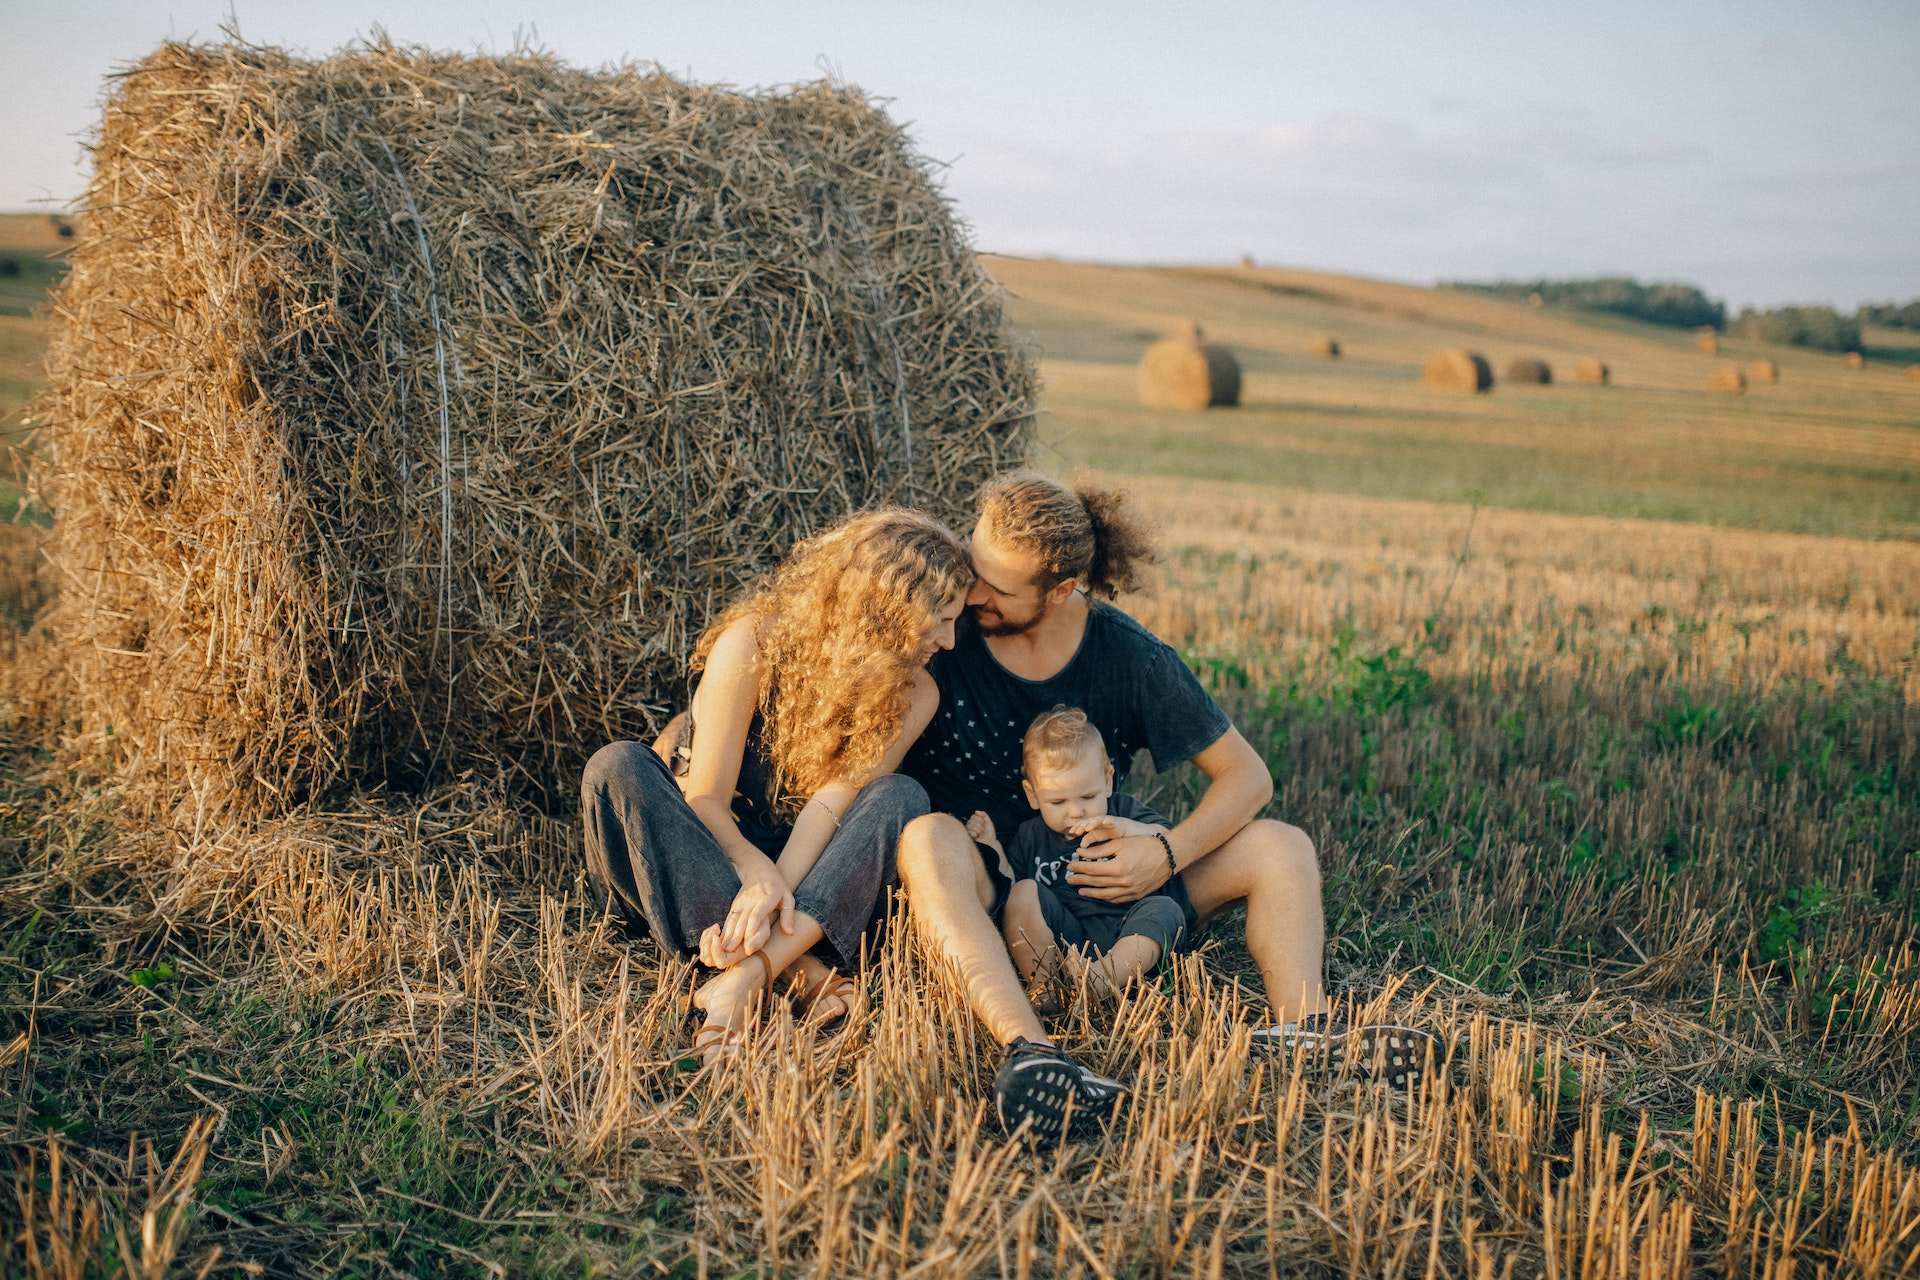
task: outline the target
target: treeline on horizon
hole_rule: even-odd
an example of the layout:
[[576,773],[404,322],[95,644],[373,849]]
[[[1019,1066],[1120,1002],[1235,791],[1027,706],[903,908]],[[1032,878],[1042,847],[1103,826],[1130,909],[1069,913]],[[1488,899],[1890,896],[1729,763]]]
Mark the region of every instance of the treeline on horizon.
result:
[[1628,277],[1603,277],[1581,280],[1505,280],[1490,282],[1452,281],[1442,287],[1481,293],[1534,305],[1608,312],[1655,324],[1688,328],[1711,328],[1756,341],[1836,351],[1863,350],[1862,325],[1873,324],[1891,328],[1920,330],[1920,299],[1901,306],[1893,303],[1863,305],[1851,318],[1828,306],[1786,306],[1763,311],[1747,308],[1729,320],[1725,304],[1709,297],[1697,286],[1677,282],[1644,284]]
[[1725,304],[1711,299],[1699,287],[1681,283],[1643,284],[1629,277],[1608,277],[1580,280],[1554,280],[1475,282],[1447,282],[1444,287],[1487,294],[1515,301],[1531,302],[1537,294],[1542,306],[1565,307],[1614,313],[1656,324],[1692,328],[1724,328],[1727,321]]

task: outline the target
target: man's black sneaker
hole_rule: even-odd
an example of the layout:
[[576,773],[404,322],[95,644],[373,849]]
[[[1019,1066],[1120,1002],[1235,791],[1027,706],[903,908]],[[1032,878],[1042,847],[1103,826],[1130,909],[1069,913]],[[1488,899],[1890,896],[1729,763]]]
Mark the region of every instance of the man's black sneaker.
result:
[[1308,1051],[1309,1061],[1335,1069],[1350,1060],[1360,1078],[1384,1078],[1394,1089],[1416,1087],[1425,1072],[1445,1059],[1440,1040],[1421,1029],[1388,1025],[1351,1026],[1327,1013],[1304,1016],[1297,1024],[1256,1029],[1252,1034],[1253,1047],[1270,1049],[1291,1056],[1298,1046]]
[[1010,1045],[995,1078],[996,1103],[1001,1120],[1010,1135],[1027,1123],[1030,1141],[1055,1142],[1066,1128],[1068,1138],[1078,1141],[1096,1136],[1128,1092],[1118,1082],[1095,1075],[1071,1060],[1056,1047],[1016,1038]]

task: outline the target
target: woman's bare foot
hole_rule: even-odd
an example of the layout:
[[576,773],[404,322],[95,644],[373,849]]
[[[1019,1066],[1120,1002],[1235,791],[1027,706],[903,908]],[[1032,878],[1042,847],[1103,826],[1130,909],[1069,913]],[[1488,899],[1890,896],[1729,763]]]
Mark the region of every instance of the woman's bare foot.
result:
[[763,1002],[770,985],[770,966],[763,953],[754,952],[733,966],[718,972],[699,987],[693,997],[693,1004],[706,1015],[705,1022],[695,1033],[693,1047],[705,1066],[714,1066],[734,1056],[744,1039],[757,1000]]
[[841,976],[838,971],[811,954],[806,954],[787,970],[788,974],[799,977],[799,990],[794,994],[804,1012],[803,1017],[807,1024],[817,1028],[837,1022],[854,1014],[856,1007],[862,1003],[860,986],[856,979]]

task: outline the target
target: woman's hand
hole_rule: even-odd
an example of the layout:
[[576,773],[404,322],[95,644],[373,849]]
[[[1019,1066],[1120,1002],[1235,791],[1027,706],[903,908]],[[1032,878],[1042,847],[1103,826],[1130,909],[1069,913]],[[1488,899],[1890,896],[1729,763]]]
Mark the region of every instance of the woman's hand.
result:
[[762,857],[761,865],[742,873],[742,884],[723,923],[707,927],[700,937],[700,957],[703,963],[716,968],[729,968],[763,947],[771,935],[776,917],[782,932],[792,934],[794,927],[795,900],[776,866]]

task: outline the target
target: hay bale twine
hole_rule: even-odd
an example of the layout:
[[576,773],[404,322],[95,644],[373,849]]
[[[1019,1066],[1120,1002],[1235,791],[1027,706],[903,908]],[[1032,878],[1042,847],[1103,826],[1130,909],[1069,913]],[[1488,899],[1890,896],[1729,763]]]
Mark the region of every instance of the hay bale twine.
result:
[[1864,368],[1865,358],[1861,352],[1855,351],[1849,351],[1844,354],[1844,360],[1846,367],[1852,370],[1860,370]]
[[1777,383],[1779,379],[1779,370],[1775,361],[1763,358],[1753,361],[1747,368],[1747,376],[1752,383]]
[[1709,356],[1718,356],[1720,348],[1718,333],[1710,327],[1704,327],[1699,330],[1697,340],[1697,346],[1700,352]]
[[1338,358],[1341,354],[1341,346],[1338,340],[1327,334],[1319,334],[1314,337],[1311,344],[1311,352],[1318,357],[1330,359]]
[[1001,300],[902,131],[856,89],[825,83],[760,95],[705,88],[633,66],[587,74],[539,54],[473,58],[376,45],[309,62],[261,47],[167,44],[117,82],[99,133],[87,213],[57,305],[46,432],[64,586],[53,620],[70,659],[85,738],[167,796],[275,807],[374,782],[416,788],[467,773],[570,807],[585,756],[610,738],[646,739],[684,699],[688,649],[720,605],[811,531],[876,502],[909,502],[959,522],[982,478],[1027,456],[1036,401],[1031,359],[1003,330]]
[[1578,360],[1573,368],[1573,377],[1576,382],[1604,385],[1610,384],[1610,366],[1596,358],[1589,357]]
[[1747,379],[1745,374],[1736,366],[1726,365],[1716,370],[1710,380],[1709,387],[1715,391],[1739,394],[1747,390]]
[[1551,367],[1544,361],[1531,358],[1520,358],[1509,362],[1504,379],[1511,383],[1543,385],[1551,384],[1552,378]]
[[1441,351],[1430,358],[1423,369],[1423,381],[1428,388],[1457,393],[1485,392],[1491,388],[1493,381],[1491,368],[1487,361],[1479,354],[1456,348]]
[[1241,387],[1241,373],[1237,360],[1225,346],[1204,342],[1204,334],[1197,322],[1181,326],[1166,338],[1153,344],[1144,354],[1136,371],[1140,402],[1147,407],[1189,409],[1238,405]]

